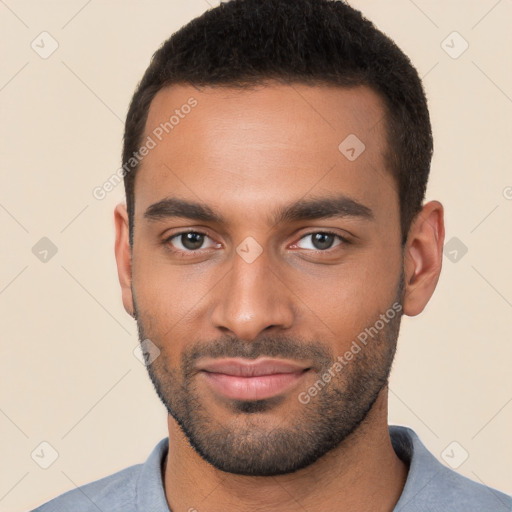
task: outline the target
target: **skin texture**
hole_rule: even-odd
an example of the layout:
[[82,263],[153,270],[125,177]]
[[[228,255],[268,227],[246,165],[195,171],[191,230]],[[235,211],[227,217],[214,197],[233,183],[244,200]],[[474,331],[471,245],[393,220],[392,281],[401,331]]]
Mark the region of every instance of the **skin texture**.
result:
[[[192,96],[198,104],[143,160],[135,184],[135,223],[133,253],[129,246],[127,212],[122,203],[115,208],[116,241],[115,250],[125,310],[136,317],[141,340],[149,339],[161,352],[147,369],[160,397],[167,408],[170,448],[164,472],[165,493],[172,511],[257,511],[333,510],[392,511],[401,493],[408,470],[392,450],[387,428],[387,377],[393,357],[400,320],[397,314],[307,405],[298,401],[299,392],[308,390],[367,327],[373,326],[383,313],[399,302],[405,315],[415,316],[423,310],[436,286],[441,268],[444,229],[442,205],[435,200],[425,204],[411,227],[405,249],[400,246],[399,204],[396,184],[386,165],[387,143],[380,97],[366,86],[349,89],[324,86],[270,84],[250,90],[173,86],[159,92],[152,102],[146,126],[146,136]],[[216,356],[248,357],[267,356],[289,360],[311,368],[291,390],[259,402],[229,400],[212,390],[198,370],[201,362]],[[273,212],[294,202],[343,195],[371,209],[372,217],[351,216],[272,222]],[[150,219],[143,216],[148,207],[168,197],[207,204],[224,222],[179,217]],[[356,160],[350,162],[337,147],[350,134],[356,134],[366,148]],[[236,250],[247,237],[253,237],[263,252],[249,264]],[[183,231],[207,234],[192,252],[180,237],[168,238]],[[310,235],[326,231],[336,234],[329,249],[319,250]]]

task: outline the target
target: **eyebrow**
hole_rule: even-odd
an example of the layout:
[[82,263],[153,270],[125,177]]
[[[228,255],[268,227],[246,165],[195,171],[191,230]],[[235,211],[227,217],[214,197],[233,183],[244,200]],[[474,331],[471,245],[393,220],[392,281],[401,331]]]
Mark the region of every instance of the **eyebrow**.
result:
[[[374,220],[374,214],[370,208],[344,195],[299,200],[291,204],[278,207],[268,219],[269,224],[275,224],[290,223],[296,221],[314,220],[326,218],[359,218],[365,220]],[[167,197],[149,206],[144,213],[144,218],[150,221],[157,221],[172,218],[185,218],[202,222],[208,222],[222,224],[227,224],[226,220],[219,214],[215,212],[206,204],[172,197]]]

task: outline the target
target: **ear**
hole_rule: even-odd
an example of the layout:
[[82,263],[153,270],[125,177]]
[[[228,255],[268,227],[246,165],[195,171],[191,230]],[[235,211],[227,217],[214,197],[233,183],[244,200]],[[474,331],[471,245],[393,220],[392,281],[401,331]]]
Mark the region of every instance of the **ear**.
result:
[[118,204],[114,211],[114,218],[116,235],[115,244],[115,254],[119,280],[121,287],[123,304],[126,311],[133,317],[135,309],[134,307],[131,286],[132,278],[131,253],[129,242],[129,227],[127,210],[125,204]]
[[405,286],[403,303],[404,313],[409,316],[415,316],[422,312],[434,292],[441,271],[444,239],[445,233],[443,216],[444,212],[442,204],[436,200],[423,205],[422,209],[416,216],[411,225],[404,251],[404,262]]

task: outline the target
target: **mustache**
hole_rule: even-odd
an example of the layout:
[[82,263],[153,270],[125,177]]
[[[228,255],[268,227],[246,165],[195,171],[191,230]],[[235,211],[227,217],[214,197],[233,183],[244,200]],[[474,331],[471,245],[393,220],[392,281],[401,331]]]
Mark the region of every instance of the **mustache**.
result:
[[260,357],[280,358],[294,360],[298,362],[310,362],[313,368],[318,370],[328,367],[334,359],[334,353],[327,347],[319,342],[311,342],[303,339],[280,335],[266,335],[251,341],[245,341],[239,338],[226,335],[212,342],[197,342],[186,348],[182,356],[182,367],[185,374],[193,370],[197,365],[197,361],[203,358],[235,358],[256,359]]

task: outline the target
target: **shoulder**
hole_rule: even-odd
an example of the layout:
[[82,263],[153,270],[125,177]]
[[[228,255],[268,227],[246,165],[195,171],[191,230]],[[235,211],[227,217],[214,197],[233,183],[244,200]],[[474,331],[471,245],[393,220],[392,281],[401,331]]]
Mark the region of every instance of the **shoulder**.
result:
[[139,475],[142,464],[138,464],[124,469],[116,473],[71,490],[57,497],[33,510],[32,512],[63,512],[67,511],[80,512],[85,512],[103,510],[107,510],[110,512],[130,512],[135,509],[134,507],[136,495],[136,482]]
[[512,497],[492,488],[472,480],[443,465],[423,444],[415,432],[408,428],[392,426],[389,431],[396,452],[403,459],[408,460],[410,465],[408,477],[401,497],[393,512],[460,512],[512,512]]
[[440,504],[451,503],[458,506],[457,510],[468,512],[479,511],[512,512],[512,497],[509,496],[493,488],[474,481],[457,473],[449,468],[443,467],[443,471],[439,475],[435,482],[436,490],[442,498],[436,498]]
[[111,512],[131,512],[151,510],[168,512],[162,477],[162,463],[168,451],[168,438],[163,438],[154,448],[145,463],[131,466],[113,474],[71,490],[39,506],[31,512],[96,512],[100,511]]

